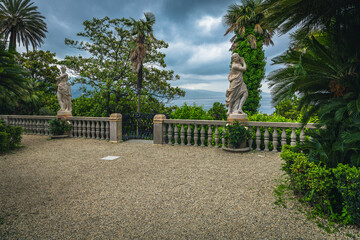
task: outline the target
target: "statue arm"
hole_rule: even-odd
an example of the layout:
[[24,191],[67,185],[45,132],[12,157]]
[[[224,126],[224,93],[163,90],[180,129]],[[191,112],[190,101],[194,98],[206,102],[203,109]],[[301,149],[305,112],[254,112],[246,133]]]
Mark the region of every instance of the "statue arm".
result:
[[246,69],[247,67],[244,59],[241,60],[242,66],[240,67],[240,71],[246,71]]

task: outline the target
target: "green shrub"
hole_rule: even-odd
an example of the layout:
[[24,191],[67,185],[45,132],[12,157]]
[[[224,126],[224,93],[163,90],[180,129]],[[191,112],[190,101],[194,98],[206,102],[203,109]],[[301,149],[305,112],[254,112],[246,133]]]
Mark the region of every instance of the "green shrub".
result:
[[336,181],[337,190],[340,192],[343,199],[343,207],[342,212],[343,210],[343,216],[346,223],[355,224],[360,224],[360,168],[352,167],[347,166],[349,165],[344,165],[340,163],[333,171],[335,175]]
[[299,200],[309,203],[313,206],[313,212],[321,216],[329,216],[330,219],[340,221],[346,224],[360,224],[360,168],[354,167],[347,165],[339,164],[334,168],[329,168],[325,165],[311,161],[306,154],[299,152],[296,147],[284,146],[283,151],[280,156],[284,159],[285,163],[282,165],[282,169],[289,175],[291,189],[299,196]]
[[0,153],[8,151],[13,149],[19,146],[21,142],[22,136],[21,137],[22,131],[22,127],[16,126],[10,126],[5,124],[3,120],[0,120]]
[[53,135],[63,135],[66,131],[70,131],[72,127],[69,122],[61,120],[55,119],[53,119],[49,121],[49,132]]
[[0,153],[2,153],[8,151],[9,151],[10,147],[9,149],[9,143],[8,134],[5,132],[0,132]]

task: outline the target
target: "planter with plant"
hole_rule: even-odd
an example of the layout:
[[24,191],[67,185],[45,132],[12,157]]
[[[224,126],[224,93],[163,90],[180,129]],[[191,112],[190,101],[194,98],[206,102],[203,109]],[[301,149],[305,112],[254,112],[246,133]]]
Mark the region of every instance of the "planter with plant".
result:
[[247,145],[248,140],[250,136],[250,133],[248,128],[245,123],[239,123],[239,122],[235,120],[232,124],[227,125],[225,135],[226,142],[228,143],[228,147],[223,148],[224,150],[236,152],[240,152],[249,151],[250,149]]
[[67,137],[70,135],[70,132],[72,128],[71,122],[59,119],[53,119],[49,121],[49,131],[52,136],[52,138]]

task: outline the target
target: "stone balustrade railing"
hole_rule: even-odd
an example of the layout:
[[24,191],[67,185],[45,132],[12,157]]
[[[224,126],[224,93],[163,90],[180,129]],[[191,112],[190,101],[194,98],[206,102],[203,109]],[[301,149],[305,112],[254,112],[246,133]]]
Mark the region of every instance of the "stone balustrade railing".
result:
[[73,126],[70,135],[72,137],[76,137],[91,138],[101,140],[109,140],[110,138],[110,125],[109,118],[107,117],[71,117],[67,119],[71,124]]
[[[227,121],[199,120],[168,119],[163,115],[156,115],[154,118],[154,144],[159,144],[180,145],[224,148],[229,144],[226,142],[224,133]],[[301,123],[275,122],[247,122],[246,124],[249,128],[251,135],[248,141],[248,145],[251,149],[269,151],[280,151],[282,146],[286,144],[290,144],[294,146],[297,142],[301,142],[305,141],[305,129],[311,128],[315,128],[314,124],[307,124],[303,129]]]
[[50,120],[55,118],[55,116],[43,116],[23,115],[0,115],[0,119],[1,117],[5,122],[6,123],[12,126],[21,126],[23,129],[23,133],[29,135],[49,135],[49,128],[48,130],[49,122]]
[[[101,140],[109,140],[113,142],[118,142],[122,141],[122,133],[121,129],[122,123],[122,115],[117,113],[112,115],[109,117],[69,117],[65,120],[69,121],[72,126],[72,129],[70,133],[70,137],[76,137],[89,138]],[[39,135],[50,135],[49,128],[49,121],[57,117],[53,116],[46,116],[24,115],[0,115],[0,118],[4,120],[8,124],[12,126],[20,126],[24,129],[24,134]]]

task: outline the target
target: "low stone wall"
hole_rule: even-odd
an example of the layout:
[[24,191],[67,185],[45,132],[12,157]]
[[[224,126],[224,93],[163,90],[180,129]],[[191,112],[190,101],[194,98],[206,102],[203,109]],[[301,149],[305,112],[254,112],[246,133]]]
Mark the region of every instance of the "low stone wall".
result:
[[[228,123],[227,121],[199,120],[168,119],[163,115],[156,115],[154,118],[154,144],[159,144],[180,145],[225,148],[227,145],[224,135],[225,128]],[[248,145],[252,150],[265,151],[270,151],[271,148],[274,151],[280,151],[282,146],[286,144],[290,144],[293,146],[298,142],[305,142],[305,129],[315,128],[315,124],[308,124],[304,127],[299,123],[277,122],[249,122],[244,123],[249,127],[252,136],[249,138]]]
[[[70,133],[70,137],[75,137],[90,138],[102,140],[108,140],[112,142],[122,142],[122,137],[121,124],[122,114],[115,113],[108,117],[69,117],[65,119],[72,125],[72,129]],[[23,127],[24,134],[35,135],[49,135],[49,121],[56,118],[56,116],[47,116],[25,115],[0,115],[0,118],[4,120],[8,124],[12,126],[19,126]]]

